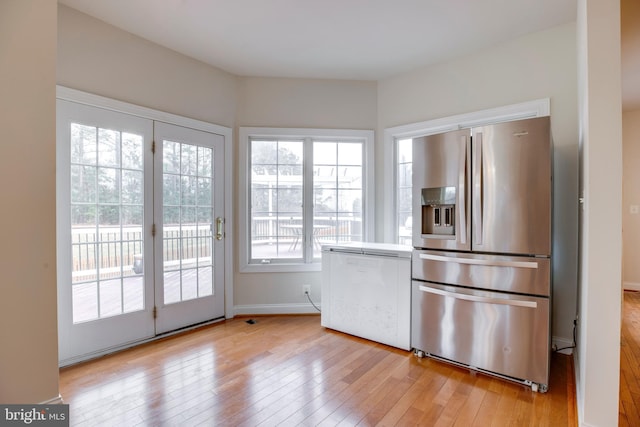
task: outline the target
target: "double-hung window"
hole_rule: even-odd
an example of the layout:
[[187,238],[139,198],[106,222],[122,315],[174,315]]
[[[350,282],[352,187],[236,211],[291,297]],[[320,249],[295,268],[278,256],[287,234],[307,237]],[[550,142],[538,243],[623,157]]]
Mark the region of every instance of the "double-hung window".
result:
[[246,167],[241,176],[241,188],[247,192],[241,198],[242,229],[241,246],[243,252],[242,271],[301,271],[318,269],[322,245],[367,241],[372,238],[373,216],[373,184],[371,174],[373,139],[373,131],[358,131],[299,129],[241,128],[240,135],[242,164]]

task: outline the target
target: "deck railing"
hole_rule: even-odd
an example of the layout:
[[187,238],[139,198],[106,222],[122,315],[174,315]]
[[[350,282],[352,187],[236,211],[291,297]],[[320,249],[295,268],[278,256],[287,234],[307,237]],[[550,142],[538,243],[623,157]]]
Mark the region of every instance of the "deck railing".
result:
[[[262,216],[252,218],[251,227],[252,244],[271,244],[282,241],[287,239],[292,241],[299,237],[303,219],[300,217],[278,217]],[[361,219],[356,217],[339,217],[325,216],[323,217],[314,217],[314,234],[316,241],[323,243],[342,243],[362,240],[362,232]]]
[[[95,228],[80,227],[72,229],[72,270],[75,276],[79,274],[86,275],[99,269],[107,274],[118,272],[121,267],[128,272],[136,260],[142,256],[143,250],[143,235],[141,227],[102,227],[98,230]],[[163,258],[166,263],[182,260],[187,261],[202,258],[211,257],[211,228],[206,226],[185,225],[181,228],[177,226],[165,226],[163,230]]]

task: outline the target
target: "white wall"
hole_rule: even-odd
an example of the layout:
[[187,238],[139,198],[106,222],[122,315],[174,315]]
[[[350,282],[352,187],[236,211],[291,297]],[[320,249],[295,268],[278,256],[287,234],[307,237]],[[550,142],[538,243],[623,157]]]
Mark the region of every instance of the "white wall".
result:
[[625,289],[631,289],[640,291],[640,265],[637,261],[640,253],[640,214],[633,214],[629,211],[632,205],[640,206],[640,110],[624,112],[622,118],[623,142],[623,200],[622,207],[623,229],[623,283]]
[[581,224],[580,269],[578,346],[576,357],[576,382],[579,420],[582,426],[613,426],[618,424],[621,295],[622,205],[622,142],[620,46],[620,1],[578,0],[578,69],[580,120],[581,192],[584,196]]
[[[578,144],[575,24],[567,24],[541,32],[525,36],[469,56],[381,81],[378,88],[378,132],[377,169],[383,169],[383,148],[382,132],[384,128],[423,121],[543,98],[551,98],[552,133],[554,140],[554,216],[553,273],[554,289],[553,336],[571,344],[576,304],[577,278],[577,208]],[[382,191],[382,177],[379,176],[377,191]],[[375,214],[382,219],[383,212],[379,209]],[[381,201],[382,192],[377,197]]]
[[57,80],[58,84],[142,106],[232,128],[235,123],[237,91],[235,76],[213,67],[145,40],[63,5],[58,6],[58,43]]
[[[291,127],[300,128],[375,129],[377,110],[376,82],[330,80],[265,78],[240,78],[237,123],[241,126]],[[320,302],[320,273],[235,273],[234,295],[235,303],[241,312],[261,313],[266,312],[289,312],[299,310],[295,304],[309,304],[306,298],[301,291],[301,284],[310,284],[312,299],[316,302]],[[239,220],[236,224],[236,236],[239,225]],[[236,260],[240,260],[241,254],[237,254]],[[240,193],[246,189],[237,189]],[[238,210],[238,202],[234,207]]]
[[0,297],[0,400],[3,404],[18,403],[40,403],[59,398],[58,385],[55,202],[55,112],[56,0],[3,0],[0,4],[0,109],[0,128],[2,132],[2,154],[0,158],[0,192],[2,199],[0,214],[0,264],[2,297]]

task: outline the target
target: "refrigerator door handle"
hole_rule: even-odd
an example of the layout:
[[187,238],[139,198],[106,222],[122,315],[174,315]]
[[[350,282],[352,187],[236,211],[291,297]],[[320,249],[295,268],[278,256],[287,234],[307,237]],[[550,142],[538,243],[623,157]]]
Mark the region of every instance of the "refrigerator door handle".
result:
[[473,193],[473,227],[475,232],[473,245],[481,245],[482,243],[483,230],[482,223],[482,193],[483,189],[482,174],[482,133],[479,132],[474,135],[473,148],[474,152],[473,161],[474,188]]
[[464,148],[461,156],[460,157],[458,193],[459,217],[460,243],[465,245],[467,242],[466,209],[466,180],[467,148],[467,137],[462,135],[461,141]]
[[439,295],[452,298],[474,302],[479,302],[483,303],[505,305],[532,308],[537,308],[537,301],[529,301],[495,298],[464,294],[452,292],[420,285],[419,287],[420,291]]
[[428,254],[421,253],[418,258],[431,261],[450,262],[461,264],[478,265],[489,266],[508,267],[523,268],[538,269],[538,263],[534,261],[519,261],[497,260],[493,260],[470,258],[449,257],[445,256]]

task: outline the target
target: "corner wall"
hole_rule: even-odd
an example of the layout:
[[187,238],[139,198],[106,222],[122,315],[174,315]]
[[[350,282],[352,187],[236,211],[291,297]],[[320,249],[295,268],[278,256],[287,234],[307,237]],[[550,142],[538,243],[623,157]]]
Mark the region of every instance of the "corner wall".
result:
[[237,92],[235,76],[121,30],[104,22],[63,5],[58,5],[58,39],[57,84],[64,86],[154,109],[232,128],[235,124]]
[[605,427],[618,425],[620,362],[621,293],[622,227],[622,144],[620,22],[620,1],[578,0],[577,28],[578,32],[578,74],[580,125],[580,189],[584,199],[580,228],[580,267],[578,341],[576,360],[576,385],[579,421],[581,426],[594,426]]
[[0,214],[0,287],[2,294],[0,301],[0,402],[4,404],[54,402],[59,397],[58,382],[57,303],[56,281],[55,190],[55,66],[56,60],[57,2],[53,0],[2,0],[0,4],[0,101],[0,128],[2,132],[2,154],[0,158],[0,192],[2,199]]

